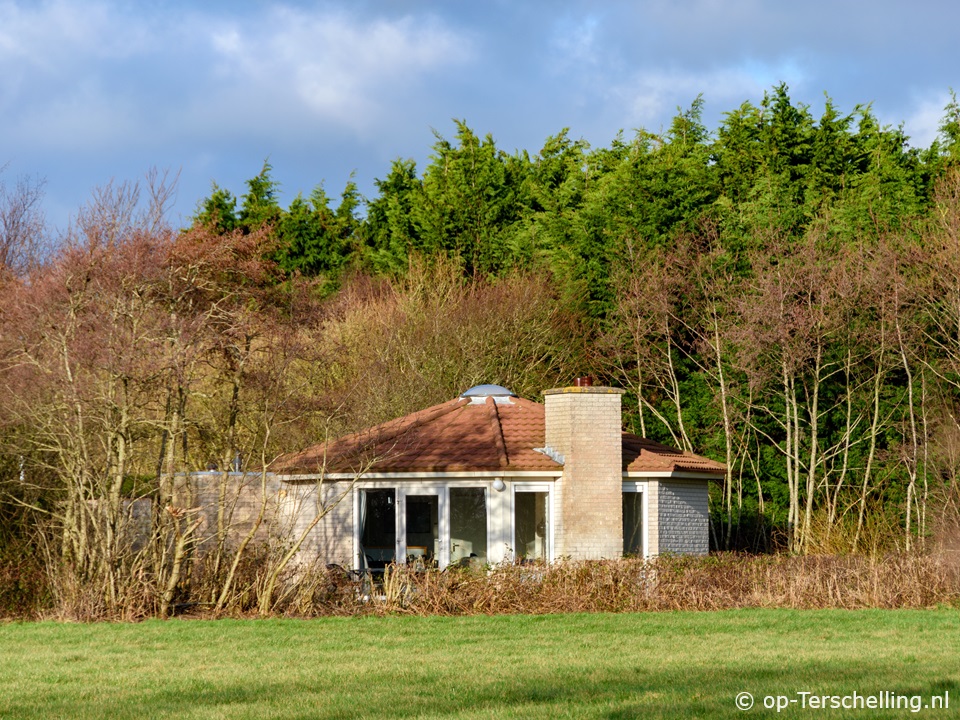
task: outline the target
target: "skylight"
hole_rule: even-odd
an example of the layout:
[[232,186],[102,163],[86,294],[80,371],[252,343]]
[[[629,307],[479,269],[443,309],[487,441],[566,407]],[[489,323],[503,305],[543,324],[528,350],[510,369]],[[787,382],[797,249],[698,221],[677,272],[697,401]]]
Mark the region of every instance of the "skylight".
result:
[[493,384],[481,384],[473,387],[465,391],[460,397],[471,399],[471,402],[481,402],[488,397],[494,397],[496,402],[498,398],[518,397],[512,391],[502,386]]

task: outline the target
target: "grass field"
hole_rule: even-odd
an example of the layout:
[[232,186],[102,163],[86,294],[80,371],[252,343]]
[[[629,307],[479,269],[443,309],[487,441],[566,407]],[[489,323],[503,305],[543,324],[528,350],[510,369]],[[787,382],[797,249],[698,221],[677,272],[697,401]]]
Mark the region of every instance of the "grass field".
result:
[[[960,611],[832,611],[755,610],[714,612],[439,618],[334,618],[315,620],[152,621],[139,624],[0,624],[0,718],[449,718],[678,718],[770,717],[777,714],[762,707],[765,695],[784,695],[798,700],[779,717],[905,717],[911,710],[802,710],[797,692],[835,695],[892,693],[927,697],[949,693],[949,709],[921,709],[919,717],[956,717],[960,711]],[[749,711],[738,710],[734,698],[742,691],[752,692],[757,704]]]

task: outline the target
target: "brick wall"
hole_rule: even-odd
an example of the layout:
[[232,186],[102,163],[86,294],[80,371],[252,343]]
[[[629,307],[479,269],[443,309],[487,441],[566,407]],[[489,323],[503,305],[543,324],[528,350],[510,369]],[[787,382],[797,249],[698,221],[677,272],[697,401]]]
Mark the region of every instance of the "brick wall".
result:
[[327,563],[335,563],[347,567],[353,567],[356,563],[354,552],[354,496],[353,483],[348,481],[317,484],[288,485],[284,488],[287,507],[286,512],[296,520],[289,526],[290,538],[298,539],[318,513],[323,513],[323,517],[308,534],[300,550],[300,557],[308,562],[318,558]]
[[280,483],[273,475],[267,474],[265,489],[261,483],[263,479],[259,473],[201,472],[177,477],[174,503],[183,507],[196,507],[201,509],[203,520],[196,533],[201,540],[198,550],[202,553],[215,549],[219,522],[218,513],[222,508],[224,526],[227,530],[228,544],[235,546],[255,525],[264,497],[267,497],[263,520],[254,537],[256,542],[267,542],[271,536],[271,524],[276,516]]
[[555,494],[554,556],[576,559],[614,558],[622,556],[622,469],[621,390],[607,387],[572,387],[545,391],[546,446],[563,456],[564,469]]

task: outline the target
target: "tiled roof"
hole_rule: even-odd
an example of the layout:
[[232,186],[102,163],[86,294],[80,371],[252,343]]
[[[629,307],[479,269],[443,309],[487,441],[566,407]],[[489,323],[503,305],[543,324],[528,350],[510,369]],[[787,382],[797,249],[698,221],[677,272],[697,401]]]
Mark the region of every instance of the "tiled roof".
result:
[[[320,445],[278,459],[269,469],[284,474],[383,472],[544,471],[561,471],[563,466],[536,449],[545,446],[544,405],[517,397],[499,398],[487,397],[482,403],[459,398]],[[622,436],[624,471],[691,471],[722,475],[725,469],[722,464],[626,433]]]
[[623,433],[623,458],[624,470],[641,472],[648,471],[681,472],[695,472],[723,476],[726,471],[725,465],[701,456],[679,450],[630,433]]

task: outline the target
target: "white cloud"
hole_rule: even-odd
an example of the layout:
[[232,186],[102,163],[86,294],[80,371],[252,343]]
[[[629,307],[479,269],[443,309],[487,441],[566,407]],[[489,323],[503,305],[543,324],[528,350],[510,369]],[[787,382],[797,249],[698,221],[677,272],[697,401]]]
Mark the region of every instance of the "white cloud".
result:
[[282,7],[272,12],[255,27],[251,24],[213,31],[210,44],[219,57],[218,67],[238,89],[252,96],[259,94],[285,104],[294,103],[315,116],[353,129],[366,129],[384,119],[388,108],[431,73],[463,62],[470,57],[470,42],[435,21],[409,18],[365,21],[340,13],[310,13]]
[[912,147],[923,148],[929,147],[939,134],[939,127],[945,115],[945,108],[951,98],[947,91],[917,100],[911,113],[904,121],[904,129],[909,138],[909,143]]
[[150,43],[151,34],[146,24],[135,16],[119,14],[110,5],[103,2],[75,3],[68,0],[52,0],[38,3],[0,2],[0,59],[4,64],[25,65],[49,72],[70,72],[82,58],[121,58],[142,52]]
[[625,120],[638,126],[646,126],[652,130],[660,129],[649,127],[649,123],[662,122],[673,115],[677,107],[686,108],[700,93],[711,106],[732,110],[746,99],[757,100],[776,83],[783,81],[792,87],[803,83],[802,73],[792,64],[762,65],[751,61],[735,66],[702,71],[685,69],[655,69],[639,71],[626,82],[612,85],[609,90],[610,98],[623,107]]
[[115,87],[109,75],[151,50],[154,37],[145,21],[134,15],[119,13],[105,2],[78,3],[67,0],[51,0],[34,4],[21,2],[0,2],[0,109],[4,112],[9,139],[19,145],[41,143],[45,147],[93,146],[98,143],[115,142],[124,135],[121,118],[137,100],[123,92],[123,86]]
[[471,58],[471,40],[430,16],[371,17],[323,8],[308,9],[265,3],[233,12],[214,6],[123,5],[115,0],[47,0],[37,3],[0,0],[0,109],[5,115],[6,138],[0,138],[0,161],[20,148],[73,149],[80,153],[123,152],[125,148],[167,148],[187,142],[262,142],[266,155],[298,136],[316,148],[317,135],[347,133],[368,139],[421,103],[427,80],[442,77]]

